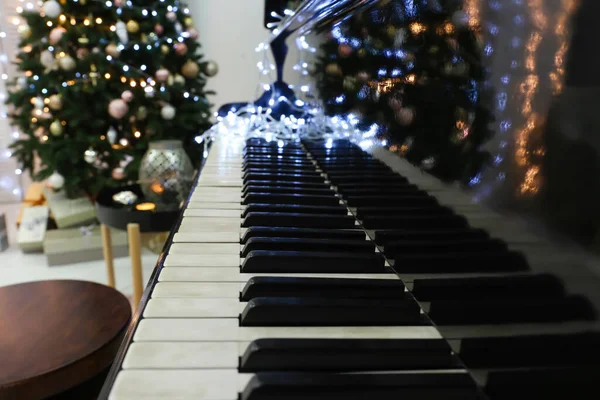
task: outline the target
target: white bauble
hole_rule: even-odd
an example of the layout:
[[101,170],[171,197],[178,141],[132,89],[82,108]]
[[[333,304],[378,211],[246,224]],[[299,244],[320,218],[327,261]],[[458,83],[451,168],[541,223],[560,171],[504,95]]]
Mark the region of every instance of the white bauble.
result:
[[161,115],[163,119],[167,120],[171,120],[175,117],[176,113],[176,109],[172,106],[167,104],[168,105],[163,106],[161,110]]
[[61,9],[60,5],[57,1],[53,0],[48,0],[43,4],[42,9],[42,10],[46,17],[53,19],[58,17],[61,13]]
[[40,53],[40,61],[42,65],[48,69],[53,69],[56,65],[56,60],[54,55],[51,51],[47,50],[45,50]]
[[32,99],[31,103],[33,104],[36,110],[41,110],[45,107],[44,100],[42,97],[35,97],[37,98]]
[[65,180],[65,179],[62,175],[57,172],[54,172],[48,179],[47,181],[48,185],[54,189],[60,189],[64,186]]
[[84,159],[88,164],[92,164],[98,161],[98,155],[97,151],[90,147],[84,153]]
[[22,40],[24,40],[30,37],[31,33],[31,29],[30,28],[27,24],[22,24],[24,25],[19,25],[17,29],[19,36]]
[[129,39],[128,34],[126,23],[120,20],[115,25],[116,29],[116,33],[119,38],[119,39],[122,44],[127,44]]
[[60,68],[66,71],[74,70],[76,66],[76,62],[71,56],[67,55],[65,56],[60,58],[57,64],[61,67]]
[[24,89],[27,84],[27,77],[23,76],[21,76],[17,79],[17,83],[19,87],[19,88]]
[[177,84],[184,85],[185,83],[185,78],[181,75],[180,74],[176,74],[174,77],[174,83]]
[[117,132],[115,128],[111,126],[108,130],[106,135],[110,144],[112,145],[116,143],[117,136]]

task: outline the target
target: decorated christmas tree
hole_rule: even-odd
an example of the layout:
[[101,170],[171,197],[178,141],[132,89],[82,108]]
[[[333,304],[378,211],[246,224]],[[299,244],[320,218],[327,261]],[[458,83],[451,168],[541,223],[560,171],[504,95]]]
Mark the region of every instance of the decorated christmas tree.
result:
[[21,42],[16,64],[25,75],[15,79],[8,97],[12,122],[21,131],[21,137],[13,145],[13,154],[36,181],[48,178],[49,185],[56,189],[63,189],[71,196],[84,193],[92,197],[105,185],[117,185],[137,178],[140,161],[150,142],[168,139],[181,140],[193,163],[200,163],[203,148],[194,139],[209,126],[210,106],[205,89],[206,78],[217,74],[217,64],[203,60],[199,51],[198,34],[188,8],[178,0],[106,0],[46,0],[39,9],[23,12],[19,33]]
[[386,1],[335,26],[322,45],[315,71],[316,85],[328,114],[345,116],[349,122],[357,125],[415,164],[444,180],[469,182],[490,156],[479,149],[490,137],[490,97],[485,88],[485,72],[482,62],[483,47],[479,38],[479,27],[476,21],[456,6],[457,2],[446,5],[436,1],[393,1]]

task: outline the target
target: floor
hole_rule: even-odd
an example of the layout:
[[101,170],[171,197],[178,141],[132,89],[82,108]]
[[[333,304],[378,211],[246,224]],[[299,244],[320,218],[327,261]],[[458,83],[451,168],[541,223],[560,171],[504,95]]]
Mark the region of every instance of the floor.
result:
[[[22,253],[17,244],[17,237],[16,218],[20,209],[20,204],[0,204],[0,214],[6,214],[7,220],[10,249],[0,253],[0,286],[9,285],[32,281],[56,279],[70,279],[90,281],[107,284],[106,268],[103,260],[60,266],[48,267],[44,253],[27,254]],[[127,296],[131,296],[133,292],[129,257],[115,258],[116,288]],[[156,263],[158,255],[145,248],[142,256],[144,280],[148,280]]]

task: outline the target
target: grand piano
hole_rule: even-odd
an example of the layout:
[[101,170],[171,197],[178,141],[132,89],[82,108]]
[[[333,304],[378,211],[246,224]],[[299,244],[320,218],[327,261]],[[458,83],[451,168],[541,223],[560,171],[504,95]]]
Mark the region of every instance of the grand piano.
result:
[[[594,23],[600,7],[596,1],[535,0],[485,1],[465,0],[465,9],[480,18],[485,40],[496,48],[486,67],[490,81],[502,95],[502,108],[493,109],[498,122],[523,115],[522,80],[539,73],[528,111],[545,122],[546,130],[540,133],[545,149],[542,159],[544,189],[522,197],[521,133],[517,126],[496,136],[487,146],[508,161],[483,169],[470,189],[442,181],[405,160],[383,143],[365,146],[350,137],[301,137],[287,141],[249,135],[210,135],[202,168],[147,286],[100,396],[109,400],[160,399],[250,400],[267,399],[490,399],[596,399],[600,359],[599,307],[600,293],[599,263],[585,246],[593,243],[599,219],[595,99],[598,59],[592,48],[598,35]],[[326,29],[377,3],[373,1],[307,1],[280,25],[281,34],[272,36],[275,44],[294,34]],[[570,50],[561,65],[560,85],[550,78],[558,51]],[[540,37],[540,50],[509,45],[517,38]],[[515,83],[505,84],[509,71]]]

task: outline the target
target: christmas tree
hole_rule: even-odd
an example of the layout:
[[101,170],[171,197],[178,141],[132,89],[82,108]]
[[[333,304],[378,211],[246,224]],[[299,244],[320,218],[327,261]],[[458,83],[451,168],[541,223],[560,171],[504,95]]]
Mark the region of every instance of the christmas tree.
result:
[[491,121],[490,94],[486,92],[485,71],[481,61],[483,49],[479,37],[479,27],[476,21],[454,4],[443,5],[435,1],[392,1],[380,2],[377,7],[365,11],[334,27],[323,43],[314,74],[318,91],[323,99],[326,113],[330,115],[341,115],[387,144],[390,150],[398,153],[444,180],[470,182],[490,156],[479,149],[492,135],[488,127]]
[[182,140],[186,150],[196,166],[200,161],[203,149],[194,139],[209,126],[210,106],[205,89],[206,77],[218,73],[215,62],[204,62],[199,51],[198,34],[188,8],[177,0],[106,0],[47,0],[36,10],[21,12],[23,21],[18,29],[21,40],[16,65],[24,74],[12,83],[7,101],[12,110],[9,116],[22,135],[13,145],[13,154],[36,181],[48,178],[49,185],[56,189],[63,189],[70,196],[84,193],[92,197],[105,185],[117,185],[137,178],[140,161],[151,141],[169,139]]

